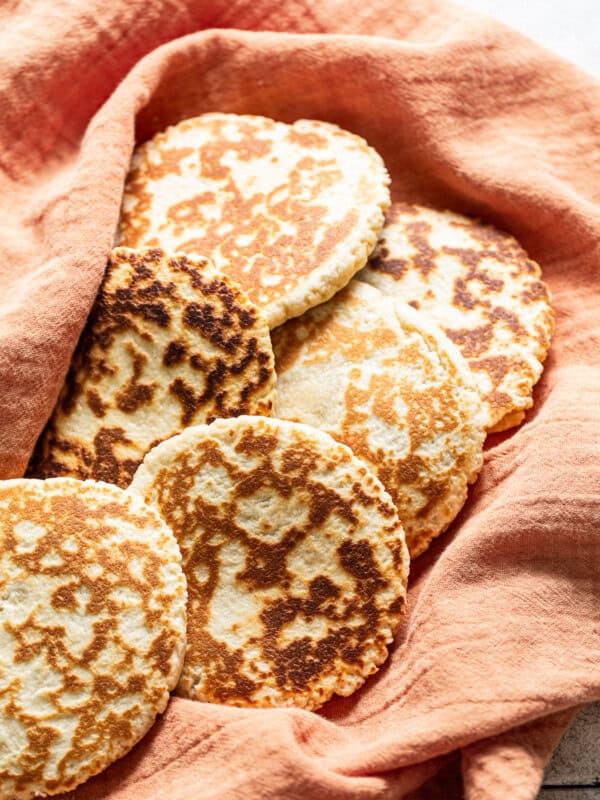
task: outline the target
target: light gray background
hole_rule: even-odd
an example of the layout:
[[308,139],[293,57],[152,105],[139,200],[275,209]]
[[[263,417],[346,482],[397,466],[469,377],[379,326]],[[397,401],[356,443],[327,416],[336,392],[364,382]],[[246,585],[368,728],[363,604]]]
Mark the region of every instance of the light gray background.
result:
[[[600,0],[460,0],[460,4],[494,17],[531,38],[600,79]],[[544,786],[538,800],[600,800],[600,702],[583,709],[563,739],[546,772]]]
[[600,0],[457,0],[464,6],[492,16],[533,39],[544,46],[600,78]]

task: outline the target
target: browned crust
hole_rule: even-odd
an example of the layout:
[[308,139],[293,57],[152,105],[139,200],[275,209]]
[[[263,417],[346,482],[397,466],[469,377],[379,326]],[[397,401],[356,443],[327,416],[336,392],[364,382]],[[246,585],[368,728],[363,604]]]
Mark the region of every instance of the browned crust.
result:
[[[158,248],[137,251],[119,247],[113,251],[102,286],[76,350],[55,410],[39,442],[27,473],[33,477],[70,476],[82,479],[93,478],[126,487],[146,452],[157,443],[189,425],[247,413],[270,414],[274,381],[274,367],[267,326],[253,306],[234,283],[214,270],[208,259],[166,254]],[[136,440],[135,428],[164,386],[179,408],[177,418],[163,421],[152,440],[143,445]],[[115,360],[115,340],[123,341],[130,367],[127,378],[123,377],[117,391],[103,397],[107,380],[127,372]],[[82,422],[92,419],[94,439],[87,439]],[[111,409],[116,408],[120,424],[115,424]]]
[[[503,430],[522,421],[525,410],[532,405],[531,392],[541,373],[554,328],[554,318],[548,288],[542,280],[540,266],[530,259],[515,238],[477,220],[404,203],[396,203],[388,211],[380,241],[361,277],[383,290],[395,282],[398,296],[418,309],[431,314],[467,360],[480,386],[483,401],[489,412],[489,431]],[[434,287],[445,258],[460,266],[450,291]],[[464,245],[449,244],[451,230],[467,239]],[[400,248],[394,243],[395,230],[401,234],[403,243]],[[440,307],[434,308],[434,294],[439,291]],[[456,311],[461,311],[463,322],[456,324]],[[447,300],[448,313],[444,314],[440,304]],[[410,281],[410,275],[418,276],[419,281]]]
[[[67,480],[34,481],[16,480],[0,484],[0,616],[3,627],[15,646],[12,664],[18,664],[21,676],[7,685],[2,679],[8,665],[0,655],[0,720],[16,720],[26,732],[28,746],[17,755],[8,770],[0,770],[0,796],[3,784],[12,787],[12,797],[33,797],[35,787],[51,794],[71,789],[128,751],[149,727],[156,713],[163,710],[180,668],[183,652],[185,586],[182,575],[170,585],[165,584],[163,568],[165,560],[179,558],[171,535],[149,508],[113,487]],[[123,590],[136,594],[145,636],[134,642],[124,639],[120,624],[128,601],[121,600]],[[44,688],[43,712],[36,698],[29,705],[21,692],[24,680],[37,683],[30,670],[42,669],[56,688]],[[17,604],[29,606],[27,616],[7,617],[1,601],[9,602],[12,591],[21,593]],[[86,634],[94,632],[82,652],[65,626],[66,616]],[[123,521],[141,531],[152,529],[152,547],[140,538],[129,537],[120,526]],[[66,751],[56,765],[56,776],[50,779],[44,775],[57,744]],[[32,544],[20,531],[20,525],[36,526],[41,532]],[[46,607],[40,601],[45,584],[56,586],[47,598],[52,610],[50,623]],[[65,739],[61,721],[76,718],[72,738]],[[168,619],[177,595],[180,615],[176,622]],[[128,708],[119,708],[115,700],[122,697],[128,699]],[[107,651],[115,656],[109,665],[105,659]],[[56,676],[62,676],[62,685],[57,684]]]
[[[316,708],[335,691],[343,693],[346,680],[355,689],[387,655],[386,648],[404,610],[407,563],[404,539],[395,508],[377,480],[346,449],[323,434],[303,426],[272,420],[242,418],[188,431],[149,454],[131,486],[155,504],[180,544],[188,583],[189,601],[188,651],[178,692],[194,699],[237,705],[297,705]],[[249,621],[254,633],[248,638],[247,628],[229,631],[246,643],[238,648],[211,633],[211,625],[229,612],[218,604],[216,592],[223,590],[224,551],[232,543],[245,555],[235,575],[236,590],[256,599],[261,605],[259,619]],[[299,553],[309,556],[321,546],[334,549],[333,561],[323,571],[305,578],[298,571]],[[322,633],[289,639],[282,632],[296,622],[317,620],[323,623]],[[210,479],[201,493],[193,488],[205,473],[225,476],[218,483],[228,487],[225,493],[214,488],[219,500],[212,499]],[[256,519],[240,522],[241,507],[248,499],[256,502]],[[272,507],[280,510],[268,518],[260,518],[259,500],[266,492]],[[273,695],[263,692],[264,686],[272,687]],[[389,562],[382,564],[381,549]],[[380,520],[369,525],[365,519]]]

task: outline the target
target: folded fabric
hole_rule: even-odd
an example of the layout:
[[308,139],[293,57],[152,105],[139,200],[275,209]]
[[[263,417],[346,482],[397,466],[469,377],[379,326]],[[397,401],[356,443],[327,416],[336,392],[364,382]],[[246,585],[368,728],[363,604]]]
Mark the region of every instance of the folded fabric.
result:
[[318,0],[239,0],[235,3],[156,0],[75,0],[68,4],[36,0],[0,8],[0,249],[0,478],[20,476],[54,403],[101,278],[116,226],[124,180],[134,143],[183,118],[211,110],[263,114],[288,122],[303,117],[332,121],[366,138],[382,154],[393,178],[393,197],[476,215],[513,233],[543,268],[557,313],[556,335],[533,408],[521,428],[489,438],[484,469],[455,525],[412,568],[409,615],[387,665],[355,696],[332,701],[318,714],[295,710],[246,710],[173,699],[161,720],[127,757],[68,796],[74,800],[189,800],[193,798],[459,798],[490,800],[535,798],[545,764],[577,705],[600,697],[599,585],[600,409],[600,291],[600,83],[499,24],[436,0]]

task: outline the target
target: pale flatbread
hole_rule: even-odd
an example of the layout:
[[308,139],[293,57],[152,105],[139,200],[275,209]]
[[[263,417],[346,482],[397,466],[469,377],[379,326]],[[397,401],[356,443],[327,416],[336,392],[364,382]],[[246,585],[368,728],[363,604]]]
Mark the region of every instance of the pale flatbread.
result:
[[117,243],[134,247],[153,246],[205,255],[242,286],[273,327],[334,295],[365,263],[383,226],[385,209],[389,206],[389,177],[380,156],[361,138],[324,121],[301,120],[289,125],[263,117],[212,113],[180,122],[136,148],[124,195]]
[[164,709],[181,670],[185,648],[186,618],[186,588],[177,543],[165,524],[136,496],[106,484],[61,478],[44,481],[18,479],[0,483],[0,799],[18,800],[69,791],[125,754],[146,732]]
[[479,397],[466,363],[442,332],[421,314],[356,279],[329,301],[272,332],[278,378],[274,415],[318,427],[351,448],[381,480],[394,501],[404,528],[411,557],[417,556],[452,521],[466,500],[468,483],[474,480],[482,464],[482,446],[486,435]]
[[177,693],[192,699],[243,706],[299,706],[315,709],[336,693],[348,696],[383,662],[404,609],[409,558],[396,510],[381,484],[349,450],[321,432],[305,426],[259,417],[241,417],[192,428],[152,449],[136,473],[131,488],[156,507],[175,534],[181,547],[188,586],[188,651]]
[[102,480],[126,487],[145,453],[156,444],[187,426],[245,413],[270,414],[274,384],[273,357],[267,323],[237,285],[217,271],[208,260],[178,254],[170,256],[158,249],[132,250],[119,247],[113,251],[96,303],[74,356],[70,371],[53,415],[38,445],[28,473],[34,477],[69,476]]
[[473,372],[488,415],[487,427],[490,432],[504,430],[520,423],[527,408],[532,406],[532,388],[540,377],[554,327],[554,318],[547,287],[542,281],[540,267],[530,259],[514,238],[478,221],[454,213],[405,204],[395,204],[389,211],[382,237],[367,266],[358,277],[388,294],[392,294],[430,316],[460,349]]

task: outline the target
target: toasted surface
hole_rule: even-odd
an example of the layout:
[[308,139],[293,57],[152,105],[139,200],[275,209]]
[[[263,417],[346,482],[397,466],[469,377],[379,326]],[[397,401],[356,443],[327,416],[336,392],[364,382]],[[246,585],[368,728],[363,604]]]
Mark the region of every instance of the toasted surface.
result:
[[278,378],[274,415],[318,427],[351,448],[381,480],[397,507],[412,558],[420,554],[454,518],[466,500],[468,483],[474,480],[482,464],[482,449],[485,433],[480,401],[465,361],[437,327],[419,313],[356,279],[329,301],[272,332]]
[[547,287],[542,281],[540,267],[531,260],[513,237],[478,221],[454,213],[405,204],[394,204],[387,214],[387,222],[377,247],[368,264],[358,277],[388,294],[393,294],[430,316],[459,348],[473,372],[488,415],[488,431],[501,431],[521,423],[526,409],[532,406],[532,388],[540,377],[554,327],[554,318]]
[[167,704],[169,693],[179,677],[185,651],[186,591],[179,550],[172,534],[155,513],[138,498],[111,485],[61,478],[44,481],[18,479],[0,483],[0,799],[17,800],[70,790],[126,753],[144,734]]
[[274,384],[273,356],[267,323],[239,287],[215,269],[209,261],[180,254],[169,256],[159,249],[114,249],[92,313],[73,358],[71,368],[53,414],[37,446],[28,474],[35,477],[66,476],[107,481],[126,488],[145,453],[154,445],[190,425],[209,422],[218,417],[271,413]]
[[387,658],[387,648],[404,610],[408,563],[403,531],[392,503],[378,480],[345,448],[326,435],[308,427],[260,417],[243,417],[190,428],[149,452],[130,486],[156,507],[175,534],[181,548],[188,585],[188,650],[177,693],[193,699],[243,706],[299,706],[315,709],[334,694],[349,695]]
[[179,122],[136,149],[125,189],[117,243],[134,247],[147,245],[205,255],[242,286],[273,327],[334,295],[365,263],[383,226],[385,209],[389,206],[389,177],[380,157],[363,139],[326,122],[301,120],[289,125],[258,116],[212,113]]

